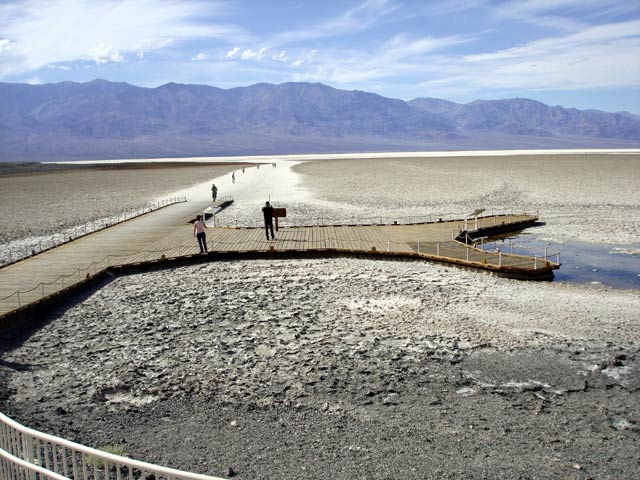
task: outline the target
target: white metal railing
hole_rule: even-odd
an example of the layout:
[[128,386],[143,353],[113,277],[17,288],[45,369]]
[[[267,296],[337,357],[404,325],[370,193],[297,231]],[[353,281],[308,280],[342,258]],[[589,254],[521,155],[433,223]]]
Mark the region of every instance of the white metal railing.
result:
[[143,480],[153,474],[156,480],[224,480],[219,477],[215,477],[187,472],[139,461],[88,447],[28,428],[0,413],[0,478],[4,480],[40,480],[44,479],[61,480]]
[[531,252],[530,256],[541,260],[550,261],[555,257],[555,261],[553,263],[560,265],[560,251],[549,251],[549,245],[539,246],[541,245],[533,245],[524,238],[516,240],[512,239],[496,240],[487,242],[483,239],[476,243],[477,247],[485,251],[494,252],[508,251],[511,255],[515,255],[514,251],[524,251]]
[[95,220],[85,224],[66,229],[62,232],[58,232],[36,240],[27,242],[17,240],[6,245],[4,249],[6,253],[0,258],[0,266],[8,264],[24,259],[65,243],[82,237],[145,214],[173,204],[186,202],[186,197],[181,196],[165,199],[145,206],[133,211],[127,211]]

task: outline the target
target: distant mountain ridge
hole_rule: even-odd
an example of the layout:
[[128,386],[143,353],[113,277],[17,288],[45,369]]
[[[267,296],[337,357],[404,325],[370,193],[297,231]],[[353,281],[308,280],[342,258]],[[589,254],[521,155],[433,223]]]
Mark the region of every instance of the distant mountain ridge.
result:
[[209,86],[170,83],[156,88],[145,88],[123,83],[96,80],[86,83],[66,82],[42,85],[0,83],[0,160],[43,160],[93,158],[116,158],[308,153],[363,151],[523,148],[627,147],[640,146],[640,117],[626,112],[616,113],[551,107],[536,101],[524,99],[478,101],[462,104],[431,98],[419,98],[407,102],[366,92],[340,90],[317,83],[259,84],[227,90]]

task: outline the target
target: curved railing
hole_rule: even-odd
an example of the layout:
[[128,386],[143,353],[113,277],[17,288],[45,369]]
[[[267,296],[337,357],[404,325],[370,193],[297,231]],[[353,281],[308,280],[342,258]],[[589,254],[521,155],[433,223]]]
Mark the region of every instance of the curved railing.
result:
[[0,478],[8,480],[34,480],[38,479],[67,480],[143,480],[149,478],[160,480],[224,480],[219,477],[215,477],[187,472],[139,461],[88,447],[28,428],[0,413]]

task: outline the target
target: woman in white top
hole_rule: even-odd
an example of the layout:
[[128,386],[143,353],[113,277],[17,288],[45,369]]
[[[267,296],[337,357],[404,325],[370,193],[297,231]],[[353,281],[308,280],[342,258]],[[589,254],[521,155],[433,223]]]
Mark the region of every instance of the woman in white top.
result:
[[206,236],[205,229],[207,229],[206,224],[202,220],[202,216],[198,215],[194,224],[194,237],[197,238],[200,249],[200,253],[204,253],[207,252]]

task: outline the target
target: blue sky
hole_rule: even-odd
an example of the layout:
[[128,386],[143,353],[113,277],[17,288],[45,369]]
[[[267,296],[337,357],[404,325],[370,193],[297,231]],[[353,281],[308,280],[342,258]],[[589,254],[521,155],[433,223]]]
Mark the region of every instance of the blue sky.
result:
[[281,83],[291,81],[320,82],[340,89],[368,91],[395,98],[437,97],[463,103],[479,99],[527,97],[552,105],[640,113],[640,2],[621,0],[450,0],[438,1],[386,0],[272,1],[52,0],[0,1],[0,81],[38,83],[103,79],[150,87],[170,82],[206,84],[224,88],[249,85],[260,82]]

